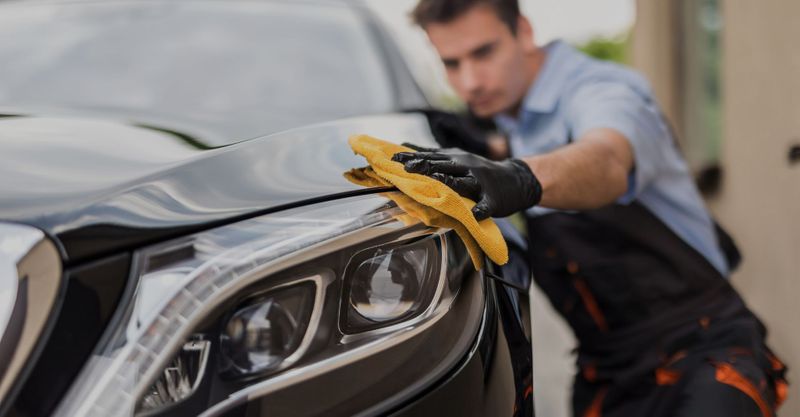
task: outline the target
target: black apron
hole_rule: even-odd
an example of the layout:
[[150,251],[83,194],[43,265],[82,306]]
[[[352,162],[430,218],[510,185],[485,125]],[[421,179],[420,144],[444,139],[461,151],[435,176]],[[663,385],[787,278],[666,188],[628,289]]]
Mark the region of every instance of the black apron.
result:
[[[570,324],[578,340],[577,355],[578,372],[573,395],[574,414],[587,416],[606,415],[673,415],[670,398],[681,394],[680,389],[697,383],[699,363],[715,365],[709,369],[719,381],[726,379],[720,369],[730,356],[744,352],[749,361],[768,375],[768,384],[755,382],[772,411],[779,399],[775,392],[782,390],[784,368],[764,345],[766,329],[750,311],[728,281],[705,257],[684,241],[639,202],[627,205],[614,204],[601,209],[577,212],[556,212],[528,219],[532,271],[535,280],[555,308]],[[680,378],[691,373],[697,378]],[[771,415],[759,409],[760,415]]]

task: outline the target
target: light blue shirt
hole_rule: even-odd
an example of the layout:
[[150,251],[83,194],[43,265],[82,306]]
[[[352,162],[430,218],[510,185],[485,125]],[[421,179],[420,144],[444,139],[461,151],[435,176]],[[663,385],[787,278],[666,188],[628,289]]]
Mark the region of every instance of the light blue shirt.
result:
[[[629,177],[628,192],[617,201],[623,205],[638,200],[680,237],[706,257],[726,277],[729,268],[719,247],[711,218],[694,183],[687,165],[677,148],[671,133],[664,120],[647,82],[641,75],[623,66],[594,59],[557,40],[545,46],[546,58],[536,80],[524,99],[518,119],[501,114],[495,118],[498,126],[508,134],[512,155],[525,156],[546,153],[579,139],[588,131],[595,128],[612,128],[623,134],[631,144],[636,166]],[[528,214],[536,216],[553,211],[535,206]]]

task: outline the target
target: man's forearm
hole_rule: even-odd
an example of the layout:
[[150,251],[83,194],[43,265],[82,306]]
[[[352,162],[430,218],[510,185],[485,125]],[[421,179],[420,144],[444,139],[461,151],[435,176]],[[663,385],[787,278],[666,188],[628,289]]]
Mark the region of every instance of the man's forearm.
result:
[[633,166],[633,154],[630,144],[618,131],[611,129],[592,129],[574,143],[547,154],[521,158],[529,165],[541,184],[543,192],[540,205],[544,207],[573,210],[581,210],[598,208],[613,202],[626,192],[628,185],[628,175]]

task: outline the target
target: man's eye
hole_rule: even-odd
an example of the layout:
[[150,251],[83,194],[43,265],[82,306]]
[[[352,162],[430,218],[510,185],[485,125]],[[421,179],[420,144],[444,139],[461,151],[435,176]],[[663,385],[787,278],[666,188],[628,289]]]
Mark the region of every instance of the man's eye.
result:
[[443,59],[443,63],[446,69],[454,69],[458,68],[458,61],[456,60],[445,59],[444,61]]
[[494,45],[486,45],[477,49],[473,52],[473,56],[476,58],[485,58],[491,55],[494,50]]

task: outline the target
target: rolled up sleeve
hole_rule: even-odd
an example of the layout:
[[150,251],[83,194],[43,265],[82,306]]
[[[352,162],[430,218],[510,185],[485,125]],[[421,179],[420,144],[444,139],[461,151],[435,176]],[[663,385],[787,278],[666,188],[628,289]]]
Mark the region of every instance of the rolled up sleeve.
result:
[[665,156],[673,145],[672,140],[656,105],[624,82],[594,82],[578,87],[567,102],[567,123],[574,139],[579,140],[590,130],[598,128],[609,128],[620,132],[628,141],[633,149],[634,167],[629,176],[627,192],[617,200],[624,204],[632,202],[659,174],[665,166]]

